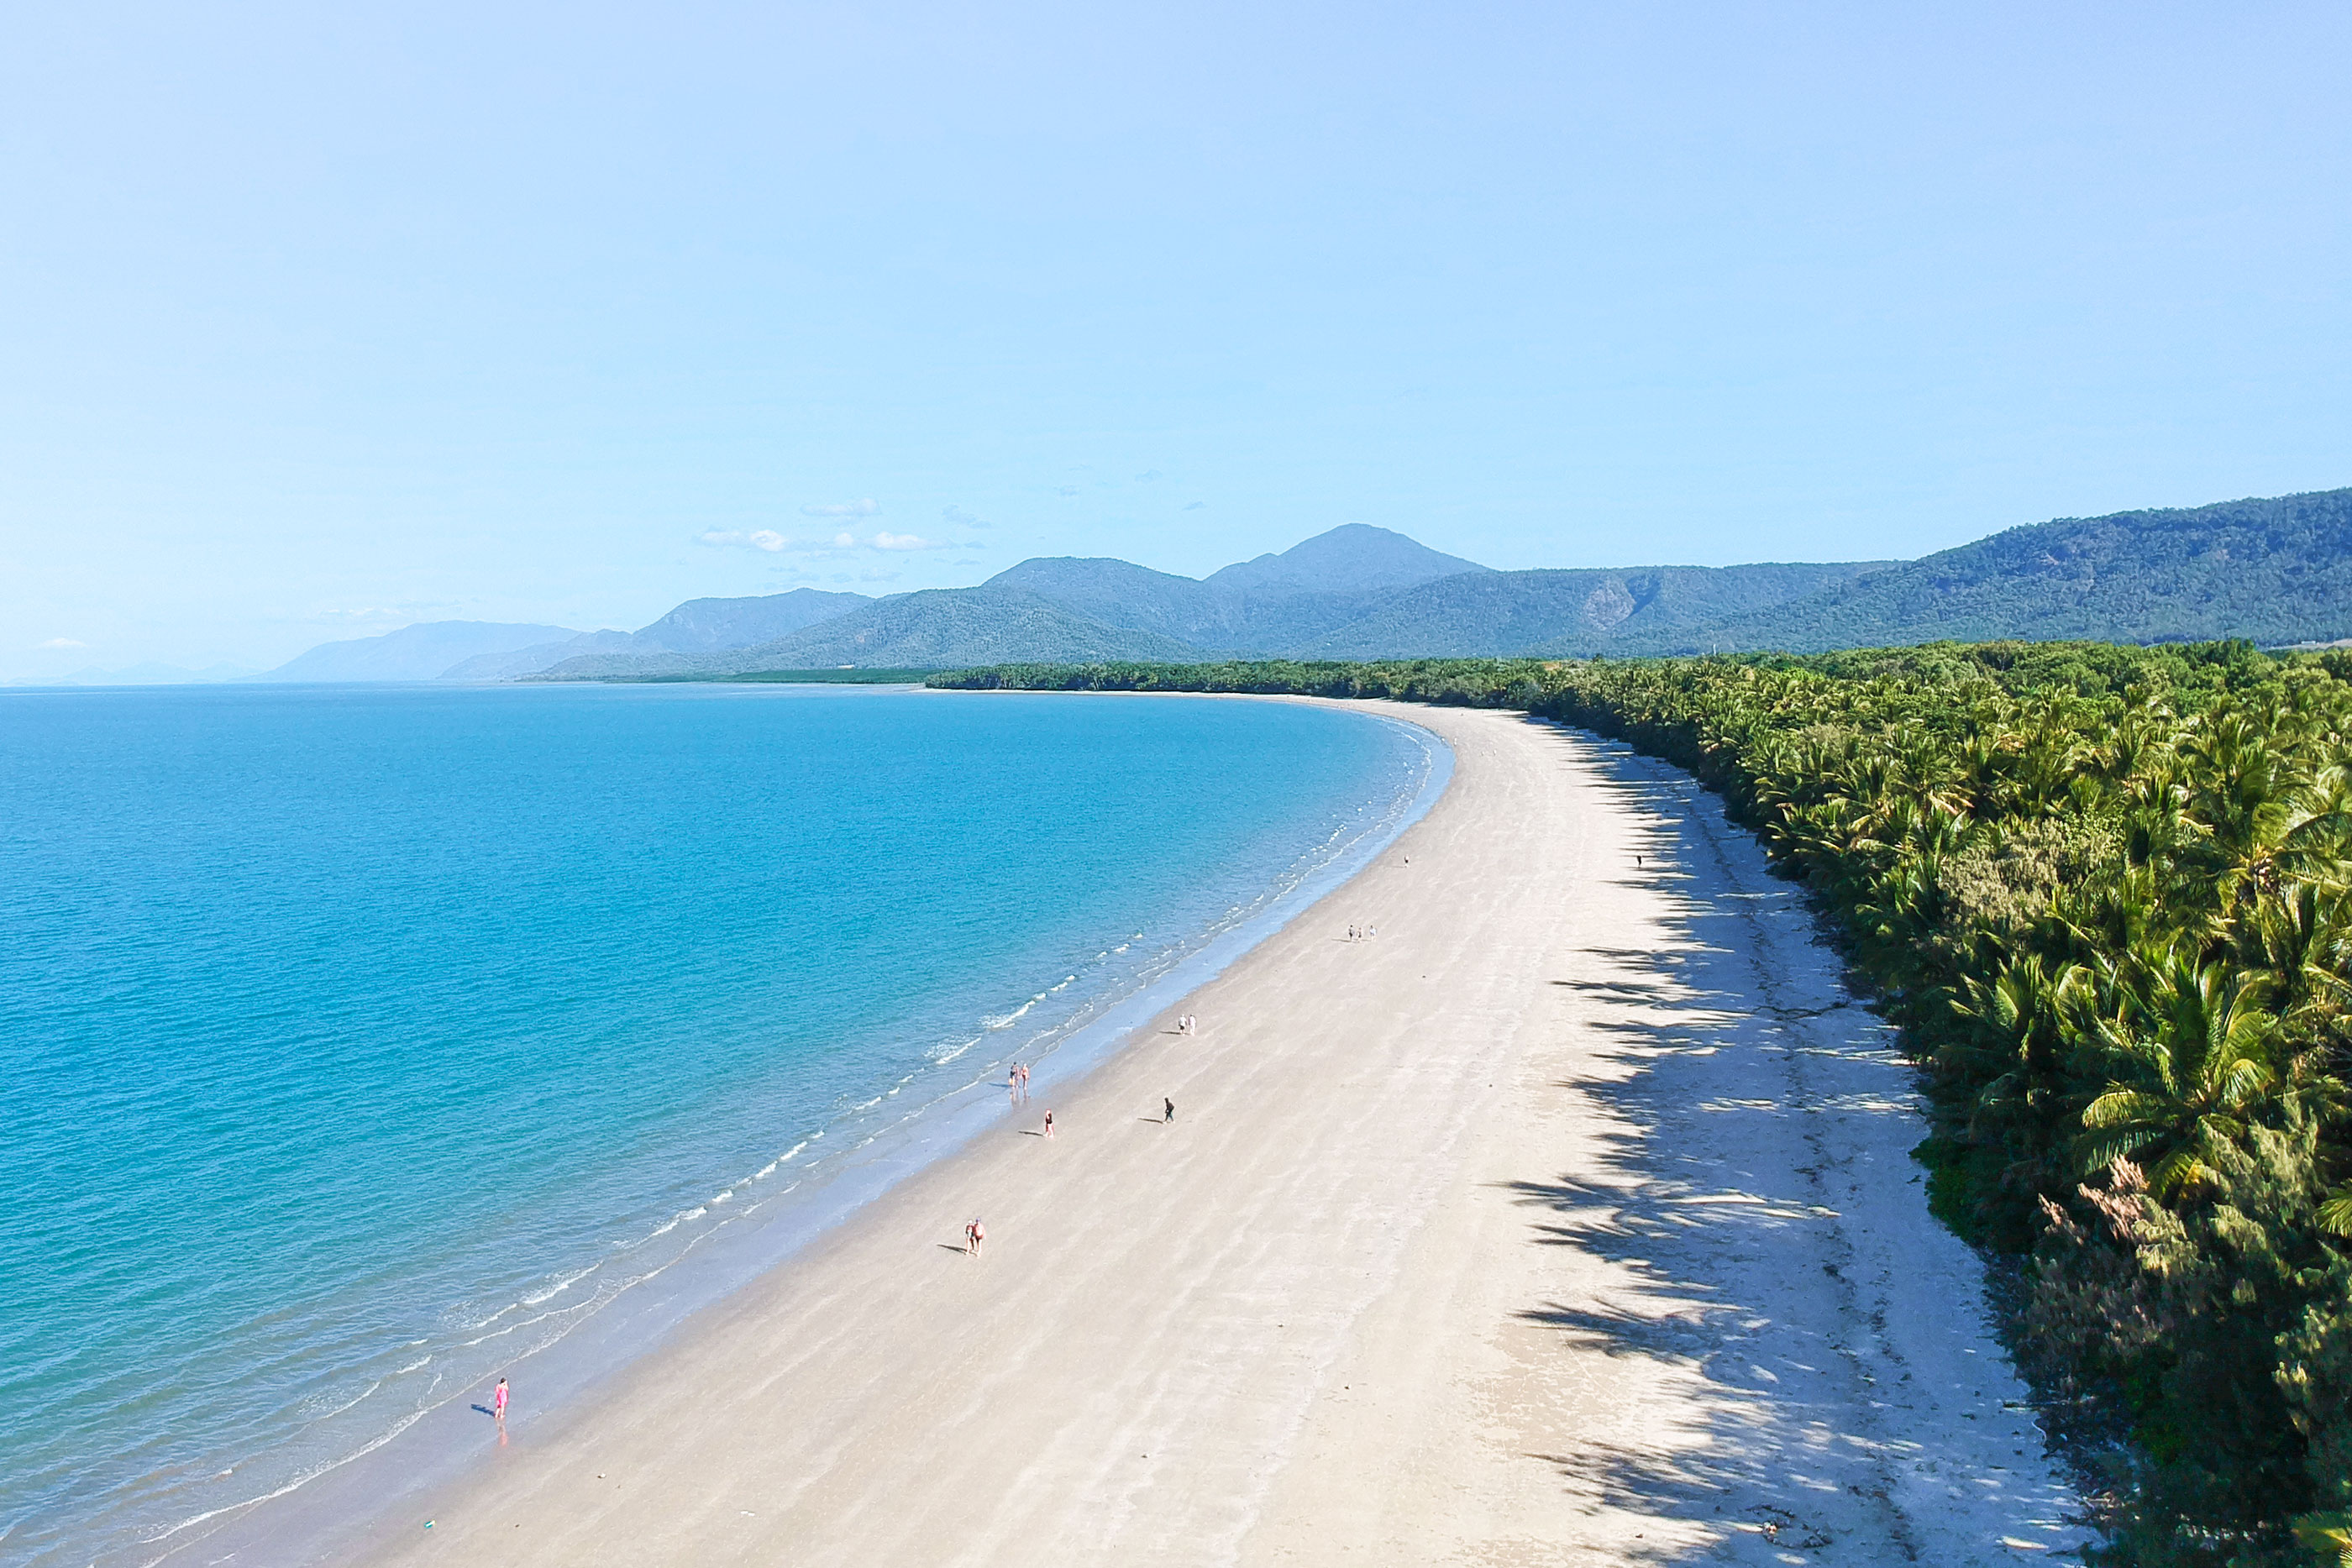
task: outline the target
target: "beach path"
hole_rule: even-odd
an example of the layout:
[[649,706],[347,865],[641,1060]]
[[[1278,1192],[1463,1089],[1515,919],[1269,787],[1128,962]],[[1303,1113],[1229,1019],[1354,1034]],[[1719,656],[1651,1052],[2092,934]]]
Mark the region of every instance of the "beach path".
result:
[[[1454,781],[1427,817],[1360,876],[1250,954],[1075,1088],[1055,1092],[1052,1142],[1004,1126],[908,1180],[559,1417],[522,1421],[471,1477],[382,1525],[366,1561],[389,1564],[1145,1564],[2018,1562],[2075,1543],[2071,1500],[1986,1321],[1979,1261],[1927,1213],[1913,1076],[1878,1019],[1849,998],[1797,893],[1687,778],[1602,741],[1508,714],[1394,707],[1454,747]],[[954,1249],[973,1214],[988,1222],[984,1260]]]

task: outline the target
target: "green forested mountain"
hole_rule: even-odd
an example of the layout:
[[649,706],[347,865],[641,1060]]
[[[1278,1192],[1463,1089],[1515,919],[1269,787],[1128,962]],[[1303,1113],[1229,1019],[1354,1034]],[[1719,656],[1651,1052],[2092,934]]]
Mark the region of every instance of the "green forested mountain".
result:
[[[980,657],[1030,657],[1030,650],[1051,649],[1048,658],[1078,660],[1184,657],[1190,645],[1153,632],[1108,628],[1024,589],[993,584],[968,590],[929,591],[884,598],[761,645],[696,655],[669,654],[642,661],[632,673],[649,674],[728,674],[770,669],[803,669],[850,665],[897,668],[936,668],[981,650],[994,650]],[[606,673],[584,659],[559,666],[543,678],[594,678]]]
[[[1942,641],[2089,639],[2143,644],[2236,636],[2272,645],[2352,636],[2352,489],[2026,526],[1915,561],[1498,571],[1467,566],[1381,530],[1350,527],[1198,581],[1113,560],[1036,559],[1015,566],[991,584],[1024,589],[1100,627],[1103,646],[1141,632],[1185,644],[1194,659],[1242,655],[1328,659],[1487,656],[1613,657],[1760,651],[1806,652]],[[944,663],[1063,657],[1042,651],[996,655],[942,637],[931,641]],[[1362,586],[1416,571],[1444,574],[1382,589]],[[989,648],[1028,648],[1017,636],[996,636]]]
[[[2092,639],[2140,644],[2238,636],[2271,646],[2352,636],[2352,490],[2029,525],[1915,561],[1495,571],[1386,530],[1353,524],[1198,580],[1100,557],[1026,559],[975,589],[929,591],[872,601],[815,593],[688,604],[615,650],[584,639],[550,677],[603,678],[826,665],[924,666],[1069,659],[1362,658],[1491,656],[1613,657],[1763,651],[1801,652],[1946,641]],[[746,633],[753,616],[791,613],[801,629],[765,641]],[[708,640],[650,635],[673,622]]]
[[1812,596],[1690,627],[1633,630],[1610,651],[1625,653],[1685,653],[1769,649],[1793,652],[1941,641],[2087,639],[2142,643],[2241,637],[2268,645],[2352,636],[2352,488],[2176,510],[2138,511],[2021,527],[1912,562],[1860,576]]
[[[984,585],[971,590],[922,591],[888,598],[779,640],[725,656],[739,670],[837,665],[935,666],[972,647],[1023,648],[1045,646],[1118,651],[1054,655],[1072,658],[1168,657],[1187,645],[1153,632],[1107,628],[1039,595],[1007,585]],[[1158,651],[1144,655],[1130,651],[1148,648]]]
[[1761,564],[1724,568],[1664,567],[1605,570],[1544,570],[1456,575],[1391,593],[1355,620],[1281,651],[1305,658],[1358,659],[1402,656],[1495,656],[1538,653],[1579,656],[1619,651],[1637,636],[1706,636],[1705,629],[1729,616],[1784,605],[1895,562],[1826,564]]
[[1465,573],[1485,573],[1491,569],[1466,559],[1436,551],[1402,534],[1360,522],[1336,527],[1279,554],[1269,554],[1223,568],[1204,580],[1213,587],[1265,594],[1313,593],[1362,594],[1392,591]]
[[638,645],[689,653],[719,651],[766,643],[872,603],[871,598],[857,593],[799,588],[782,593],[749,597],[700,599],[686,601],[632,635]]
[[524,649],[499,661],[476,660],[444,672],[443,679],[500,679],[555,671],[562,679],[622,674],[677,674],[698,670],[698,656],[772,642],[798,630],[873,602],[865,595],[800,588],[778,594],[688,601],[635,632],[599,632],[561,643]]
[[1192,648],[1240,653],[1280,653],[1357,619],[1384,601],[1391,591],[1346,591],[1280,587],[1248,588],[1158,572],[1118,559],[1096,558],[1036,558],[1020,563],[990,580],[990,586],[1014,587],[1036,593],[1108,628],[1149,632],[1177,639]]

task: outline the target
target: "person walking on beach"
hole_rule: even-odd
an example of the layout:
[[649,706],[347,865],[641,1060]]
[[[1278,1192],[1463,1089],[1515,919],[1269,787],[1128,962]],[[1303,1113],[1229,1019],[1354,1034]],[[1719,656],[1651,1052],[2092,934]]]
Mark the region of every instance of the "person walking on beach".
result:
[[967,1254],[976,1259],[982,1255],[985,1239],[985,1229],[983,1221],[976,1217],[967,1226]]
[[502,1376],[497,1381],[492,1400],[494,1419],[502,1423],[505,1419],[509,1400],[508,1380]]
[[1043,1136],[1047,1139],[1053,1139],[1055,1133],[1055,1118],[1053,1110],[1049,1109],[1044,1113]]
[[1169,1124],[1172,1123],[1175,1112],[1175,1108],[1172,1098],[1164,1099],[1163,1124]]

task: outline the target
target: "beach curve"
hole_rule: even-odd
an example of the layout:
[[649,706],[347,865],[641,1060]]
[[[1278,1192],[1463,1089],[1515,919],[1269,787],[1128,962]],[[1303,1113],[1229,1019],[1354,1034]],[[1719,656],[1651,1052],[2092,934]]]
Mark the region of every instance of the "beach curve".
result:
[[[1437,731],[1455,753],[1453,787],[1380,861],[1178,1005],[1128,1050],[1054,1096],[1055,1139],[1013,1125],[921,1172],[555,1419],[519,1417],[473,1476],[377,1524],[365,1563],[1607,1563],[2009,1560],[2075,1543],[2071,1500],[1986,1322],[1978,1260],[1930,1218],[1906,1150],[1920,1135],[1909,1072],[1877,1019],[1851,1002],[1792,891],[1686,778],[1590,737],[1504,713],[1378,706]],[[986,1218],[987,1257],[961,1255],[962,1222]]]

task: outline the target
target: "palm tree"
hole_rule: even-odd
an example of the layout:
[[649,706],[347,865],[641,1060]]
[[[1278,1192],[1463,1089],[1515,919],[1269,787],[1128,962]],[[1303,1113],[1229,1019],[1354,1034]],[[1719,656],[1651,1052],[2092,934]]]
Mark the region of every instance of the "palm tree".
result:
[[2055,963],[2039,954],[2006,960],[1991,981],[1967,976],[1953,1010],[1974,1020],[2008,1044],[2008,1064],[1976,1097],[1979,1112],[1993,1119],[2040,1121],[2063,1086],[2063,1064],[2070,1041],[2080,1032],[2082,1017],[2092,996],[2091,973],[2078,963]]
[[2249,1120],[2274,1095],[2281,1077],[2273,1055],[2278,1020],[2261,1005],[2268,979],[2220,961],[2200,965],[2192,955],[2174,949],[2119,987],[2125,1000],[2118,1016],[2099,1018],[2095,1031],[2113,1071],[2107,1087],[2083,1109],[2076,1149],[2082,1170],[2094,1174],[2125,1157],[2145,1167],[2151,1192],[2168,1202],[2189,1197],[2217,1178],[2211,1160],[2221,1142],[2242,1143]]

